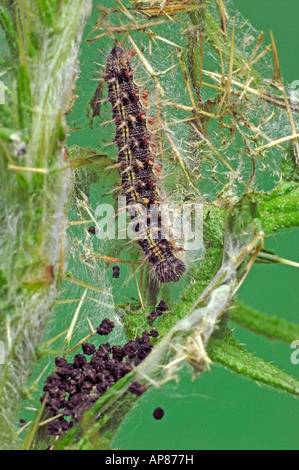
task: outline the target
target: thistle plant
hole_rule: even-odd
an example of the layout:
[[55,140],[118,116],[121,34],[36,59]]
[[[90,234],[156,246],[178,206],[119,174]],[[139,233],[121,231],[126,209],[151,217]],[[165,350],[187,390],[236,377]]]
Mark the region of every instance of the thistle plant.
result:
[[[99,52],[92,78],[96,82],[90,97],[75,89],[79,69],[78,58],[83,31],[91,11],[92,1],[57,1],[5,1],[0,13],[3,48],[0,62],[6,100],[0,105],[1,219],[1,304],[0,317],[5,356],[0,368],[0,440],[2,448],[33,449],[112,449],[114,439],[123,421],[139,399],[131,392],[133,383],[143,384],[144,388],[161,387],[170,380],[179,380],[181,368],[189,368],[196,380],[216,363],[256,382],[297,397],[299,393],[298,380],[248,351],[237,341],[231,328],[231,322],[268,338],[289,343],[299,338],[299,326],[255,310],[235,299],[254,263],[295,263],[265,249],[266,240],[279,231],[299,226],[299,185],[298,102],[291,97],[282,77],[274,36],[269,46],[240,15],[229,1],[213,0],[208,4],[202,1],[100,1],[86,27],[86,41]],[[113,137],[114,130],[103,77],[106,58],[116,41],[131,52],[135,78],[147,89],[148,119],[152,126],[153,146],[163,169],[163,184],[167,200],[181,204],[201,204],[202,244],[194,253],[185,252],[188,271],[180,282],[161,285],[152,278],[137,246],[123,239],[96,236],[99,225],[97,210],[99,202],[116,206],[120,180]],[[106,317],[115,325],[108,342],[117,346],[135,340],[145,331],[154,328],[151,351],[85,409],[69,431],[54,437],[48,434],[47,425],[60,417],[47,410],[47,395],[41,399],[45,378],[55,371],[54,357],[59,357],[71,362],[84,344],[99,343],[98,327]],[[162,299],[169,308],[151,323],[148,317]],[[31,408],[31,419],[21,430],[16,426],[24,408]],[[72,110],[83,103],[82,118],[71,126]],[[110,275],[115,264],[120,266],[120,277],[116,280]],[[83,145],[85,131],[92,137],[88,145]]]

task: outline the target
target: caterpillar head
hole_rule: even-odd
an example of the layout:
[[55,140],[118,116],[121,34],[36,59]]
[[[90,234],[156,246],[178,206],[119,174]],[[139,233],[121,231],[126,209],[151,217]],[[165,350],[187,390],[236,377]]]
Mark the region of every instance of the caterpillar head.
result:
[[178,282],[186,270],[186,265],[179,259],[174,256],[170,258],[172,259],[168,259],[161,262],[156,266],[156,275],[160,283],[164,283],[173,282]]

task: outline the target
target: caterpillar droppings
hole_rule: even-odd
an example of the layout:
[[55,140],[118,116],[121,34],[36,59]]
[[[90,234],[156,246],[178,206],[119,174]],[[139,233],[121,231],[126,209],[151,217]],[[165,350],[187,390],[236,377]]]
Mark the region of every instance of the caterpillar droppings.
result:
[[[116,128],[115,142],[118,148],[118,163],[120,168],[122,180],[122,189],[126,199],[128,207],[133,207],[140,203],[149,215],[152,205],[159,205],[161,201],[157,186],[157,179],[154,169],[154,158],[150,145],[150,135],[148,130],[146,113],[141,101],[138,88],[133,79],[133,72],[128,54],[119,46],[114,46],[107,60],[105,79],[108,85],[108,98],[112,105],[113,113],[113,118]],[[155,238],[150,230],[150,215],[147,216],[147,224],[144,230],[140,229],[137,242],[143,250],[148,261],[153,265],[158,280],[162,283],[177,282],[185,272],[186,268],[182,260],[177,257],[174,248],[168,239],[163,238],[161,227],[161,215],[159,209],[157,213],[158,223],[156,229]]]

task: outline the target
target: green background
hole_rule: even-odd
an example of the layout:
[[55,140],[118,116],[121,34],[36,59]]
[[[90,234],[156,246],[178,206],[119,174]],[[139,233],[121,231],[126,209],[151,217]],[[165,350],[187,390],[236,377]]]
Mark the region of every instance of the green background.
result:
[[[212,449],[298,449],[298,402],[290,396],[259,386],[253,382],[233,374],[213,364],[211,373],[207,372],[198,380],[192,381],[189,371],[184,372],[179,384],[172,382],[160,389],[152,389],[143,396],[134,410],[127,418],[115,441],[116,448],[133,450],[144,449],[156,450],[163,449],[173,450]],[[299,78],[298,53],[298,23],[299,5],[297,0],[288,0],[284,2],[280,0],[236,0],[235,5],[256,29],[266,31],[265,44],[270,42],[269,29],[273,31],[280,59],[281,68],[284,80],[290,83]],[[255,265],[238,294],[238,299],[249,305],[266,313],[293,321],[298,321],[298,293],[299,269],[280,265]],[[295,376],[299,377],[299,365],[293,365],[290,360],[291,350],[289,345],[283,345],[254,335],[237,327],[234,335],[251,352],[274,364]],[[89,87],[85,87],[91,76],[95,77],[95,62],[100,52],[96,43],[82,48],[80,77],[78,82],[79,98],[70,119],[71,126],[86,126],[85,105],[91,97],[86,96]],[[280,233],[274,238],[267,240],[267,246],[283,257],[299,262],[299,229]],[[70,136],[69,143],[96,148],[97,139],[84,131],[80,131]],[[158,405],[164,409],[165,415],[161,421],[154,420],[152,416],[153,411]],[[91,21],[87,28],[90,32]]]

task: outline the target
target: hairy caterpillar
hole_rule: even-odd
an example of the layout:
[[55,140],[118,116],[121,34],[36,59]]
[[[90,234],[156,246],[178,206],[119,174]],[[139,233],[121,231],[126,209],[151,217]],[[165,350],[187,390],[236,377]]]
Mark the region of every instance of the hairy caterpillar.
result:
[[[154,169],[154,160],[149,143],[150,139],[146,119],[146,113],[140,100],[138,88],[134,82],[131,64],[127,55],[121,47],[114,46],[107,60],[105,79],[108,85],[108,98],[112,105],[113,111],[113,117],[116,127],[115,141],[118,147],[118,163],[121,171],[122,181],[122,189],[127,201],[127,206],[135,206],[140,203],[149,215],[152,205],[159,205],[161,201],[157,187],[157,180]],[[138,238],[138,243],[144,251],[147,260],[154,266],[157,279],[162,283],[178,281],[186,270],[185,264],[178,258],[172,245],[168,239],[164,238],[161,229],[161,216],[158,210],[158,223],[154,238],[150,229],[150,215],[147,216],[147,224],[144,230],[139,232],[144,235]]]

